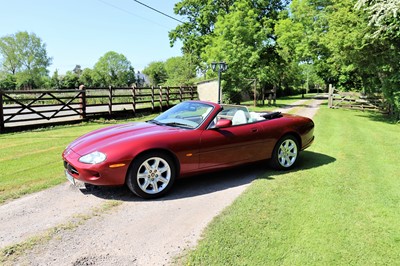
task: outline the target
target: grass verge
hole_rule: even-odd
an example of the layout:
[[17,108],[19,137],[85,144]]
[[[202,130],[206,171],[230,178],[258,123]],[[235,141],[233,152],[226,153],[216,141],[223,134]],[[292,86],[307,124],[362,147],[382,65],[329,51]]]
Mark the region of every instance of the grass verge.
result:
[[325,107],[315,116],[316,130],[316,141],[310,149],[302,153],[297,168],[289,172],[268,171],[252,183],[248,190],[210,224],[198,246],[179,262],[186,265],[373,265],[396,265],[400,260],[400,214],[398,210],[400,202],[400,180],[398,176],[398,159],[400,155],[400,125],[382,121],[381,115],[343,110],[330,110]]

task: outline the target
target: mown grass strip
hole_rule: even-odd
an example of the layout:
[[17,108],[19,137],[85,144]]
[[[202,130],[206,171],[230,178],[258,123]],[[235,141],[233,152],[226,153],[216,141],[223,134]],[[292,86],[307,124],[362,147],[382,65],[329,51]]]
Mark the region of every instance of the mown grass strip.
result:
[[322,108],[315,118],[316,128],[316,140],[313,146],[302,154],[297,168],[289,172],[279,172],[268,170],[251,185],[247,191],[210,224],[197,248],[189,253],[183,260],[183,264],[190,265],[377,265],[396,265],[400,260],[400,180],[398,176],[398,158],[400,158],[400,126],[386,122],[378,114]]

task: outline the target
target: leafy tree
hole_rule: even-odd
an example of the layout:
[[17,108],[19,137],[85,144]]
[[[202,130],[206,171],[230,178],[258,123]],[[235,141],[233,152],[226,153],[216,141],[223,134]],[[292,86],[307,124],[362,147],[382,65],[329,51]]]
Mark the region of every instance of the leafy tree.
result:
[[62,88],[70,89],[73,88],[78,88],[80,84],[79,83],[79,76],[73,71],[67,71],[65,75],[62,78]]
[[193,84],[193,80],[196,76],[196,67],[189,56],[181,56],[179,57],[174,57],[167,59],[164,65],[165,71],[168,78],[164,84],[164,85],[171,86],[189,85]]
[[82,70],[80,65],[76,65],[74,69],[73,68],[73,73],[79,77],[80,77],[81,73],[82,75],[83,70]]
[[179,25],[173,30],[169,34],[172,46],[178,39],[183,40],[183,50],[185,54],[189,53],[200,58],[203,50],[207,45],[209,40],[207,40],[209,36],[213,34],[215,24],[218,16],[223,16],[229,12],[230,7],[236,0],[216,0],[212,1],[198,0],[182,0],[175,5],[174,12],[179,15],[187,18],[188,22]]
[[392,108],[393,113],[400,119],[400,90],[399,86],[400,80],[400,27],[400,19],[398,16],[400,5],[400,0],[370,0],[372,1],[359,0],[356,7],[367,13],[371,30],[364,38],[366,44],[363,51],[368,50],[365,54],[367,59],[360,60],[360,64],[365,70],[365,74],[363,77],[364,84],[369,91],[376,92],[376,88],[380,88],[387,101]]
[[62,86],[59,74],[58,73],[58,69],[56,69],[53,74],[51,78],[50,85],[50,87],[56,89],[60,89]]
[[84,85],[87,87],[95,87],[94,76],[94,70],[93,70],[89,68],[84,68],[79,78],[79,85]]
[[400,22],[398,16],[400,9],[400,0],[357,0],[356,8],[363,9],[369,13],[370,17],[369,25],[373,26],[375,30],[374,37],[378,37],[380,35],[384,35],[391,34],[389,35],[399,36],[400,28]]
[[355,0],[322,0],[318,1],[306,0],[293,0],[291,4],[291,12],[277,24],[276,29],[280,53],[286,60],[309,64],[313,65],[313,68],[320,77],[324,79],[326,83],[333,83],[338,87],[345,89],[361,88],[360,77],[360,70],[355,63],[358,55],[358,51],[363,45],[362,41],[365,33],[366,23],[365,17],[354,9]]
[[15,88],[16,84],[15,76],[11,74],[7,73],[0,73],[0,89],[7,90]]
[[165,63],[161,61],[150,62],[149,64],[142,72],[149,77],[150,82],[152,86],[158,86],[162,84],[167,81],[168,76],[165,67]]
[[29,34],[28,32],[17,32],[16,34],[5,36],[0,39],[0,53],[3,58],[3,62],[1,71],[15,76],[16,82],[16,86],[19,88],[27,88],[29,89],[42,86],[42,76],[46,76],[48,73],[47,67],[51,64],[51,58],[47,56],[46,46],[39,37],[38,37],[33,33]]
[[[283,66],[286,62],[282,60],[276,50],[274,27],[279,15],[285,8],[287,1],[275,0],[253,0],[221,1],[184,0],[175,5],[175,12],[182,16],[186,16],[188,21],[170,32],[170,38],[172,42],[180,38],[183,42],[183,49],[185,53],[189,52],[200,58],[199,62],[203,62],[203,66],[209,66],[212,61],[225,61],[229,66],[228,72],[224,73],[225,87],[224,91],[229,93],[229,101],[238,101],[233,99],[239,95],[244,84],[248,83],[248,79],[257,78],[263,86],[275,84],[282,80]],[[209,75],[216,75],[209,70]]]
[[16,74],[20,67],[19,54],[17,42],[16,37],[15,35],[10,35],[0,38],[0,54],[3,58],[1,71],[4,73],[8,73],[12,75]]
[[113,51],[108,51],[105,55],[101,57],[95,65],[93,71],[93,80],[96,85],[101,86],[111,86],[118,87],[131,86],[135,81],[135,74],[134,69],[131,64],[123,54],[119,54]]
[[58,74],[58,70],[55,70],[55,71],[49,82],[50,83],[50,87],[57,89],[68,89],[77,88],[81,84],[80,79],[82,75],[83,71],[81,69],[79,65],[78,65],[71,71],[67,71],[65,75],[60,75]]
[[399,24],[396,14],[399,7],[399,1],[391,1],[375,0],[367,1],[359,0],[356,7],[357,0],[293,0],[290,6],[290,11],[279,22],[276,26],[278,49],[279,54],[288,62],[296,62],[301,65],[311,65],[314,72],[327,83],[332,83],[338,88],[344,90],[356,90],[365,92],[382,93],[388,102],[392,104],[398,111],[400,105],[399,101],[400,95],[398,87],[400,79],[400,50],[399,46],[400,40],[397,28]]

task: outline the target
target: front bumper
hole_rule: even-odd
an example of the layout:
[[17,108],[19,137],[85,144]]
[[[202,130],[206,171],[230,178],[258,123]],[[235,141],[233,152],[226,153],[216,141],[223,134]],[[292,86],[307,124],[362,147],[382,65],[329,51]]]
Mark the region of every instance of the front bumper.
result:
[[123,166],[115,168],[109,166],[115,164],[115,162],[105,162],[98,164],[85,164],[78,161],[81,156],[71,149],[68,149],[63,152],[64,169],[65,168],[67,179],[73,184],[80,182],[96,185],[103,186],[116,186],[125,184],[125,180],[129,165],[130,161],[122,162],[118,162]]

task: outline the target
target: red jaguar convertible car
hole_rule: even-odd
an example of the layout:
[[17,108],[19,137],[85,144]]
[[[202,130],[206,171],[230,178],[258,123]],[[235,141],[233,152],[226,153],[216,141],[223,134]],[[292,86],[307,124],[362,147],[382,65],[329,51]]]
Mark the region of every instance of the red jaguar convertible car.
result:
[[301,151],[310,146],[314,139],[314,122],[308,118],[275,112],[269,113],[261,113],[249,112],[245,106],[224,105],[201,101],[188,101],[176,105],[152,120],[144,122],[136,122],[108,127],[91,132],[73,141],[64,151],[62,155],[64,162],[66,176],[74,184],[78,182],[102,186],[127,185],[132,192],[143,198],[153,198],[161,196],[168,192],[173,185],[175,179],[206,172],[269,159],[270,165],[277,169],[289,169],[293,167]]

